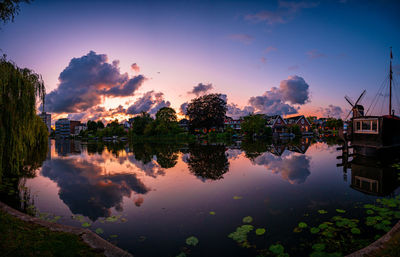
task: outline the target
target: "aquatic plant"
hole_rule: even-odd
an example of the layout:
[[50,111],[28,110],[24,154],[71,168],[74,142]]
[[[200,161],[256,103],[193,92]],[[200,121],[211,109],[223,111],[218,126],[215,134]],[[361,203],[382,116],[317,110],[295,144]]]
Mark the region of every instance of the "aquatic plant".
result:
[[251,225],[243,225],[237,228],[236,227],[236,231],[229,234],[228,237],[233,239],[235,241],[239,243],[243,243],[247,241],[247,237],[248,233],[254,229],[255,228]]
[[192,236],[188,237],[186,240],[186,244],[188,245],[195,246],[197,245],[199,241],[196,237]]
[[210,211],[209,213],[210,215],[214,215],[217,214],[213,211]]
[[269,250],[270,251],[274,254],[279,257],[289,257],[289,254],[285,253],[284,252],[284,247],[280,244],[276,244],[274,245],[270,245]]
[[250,223],[254,220],[253,219],[251,216],[247,216],[242,219],[243,223]]
[[325,210],[319,210],[318,211],[320,214],[324,214],[329,213]]
[[235,200],[238,200],[244,198],[241,196],[233,196],[234,201]]
[[87,222],[85,222],[81,224],[83,228],[84,227],[90,227],[91,225],[91,223]]
[[299,228],[306,228],[308,225],[304,222],[300,222],[298,225]]
[[103,234],[104,232],[102,228],[98,228],[94,231],[98,234]]
[[257,228],[255,232],[257,236],[258,235],[262,235],[265,234],[266,230],[265,228]]

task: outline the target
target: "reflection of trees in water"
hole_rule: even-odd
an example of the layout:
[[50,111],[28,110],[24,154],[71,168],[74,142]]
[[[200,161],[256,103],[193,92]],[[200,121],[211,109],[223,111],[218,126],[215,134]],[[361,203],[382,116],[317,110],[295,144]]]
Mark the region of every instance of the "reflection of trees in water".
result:
[[202,178],[207,179],[217,180],[223,178],[223,174],[225,174],[229,169],[229,163],[227,158],[225,154],[225,145],[202,145],[194,144],[189,146],[189,151],[188,166],[190,171],[197,176]]
[[47,156],[47,151],[51,151],[49,150],[47,142],[43,142],[43,144],[38,144],[34,150],[28,152],[25,158],[24,165],[21,170],[18,174],[8,172],[7,170],[4,172],[0,186],[0,199],[12,207],[20,210],[24,212],[28,212],[28,207],[33,205],[33,198],[31,198],[30,190],[25,185],[26,179],[30,178],[34,178],[36,175],[36,170],[41,167]]
[[268,147],[270,143],[270,141],[258,140],[254,141],[246,140],[247,141],[243,141],[241,147],[242,149],[245,153],[245,155],[248,159],[253,160],[257,157],[264,153],[264,152],[268,151]]
[[93,142],[86,144],[88,154],[91,155],[96,154],[96,153],[100,155],[103,153],[105,147],[103,143],[99,142]]
[[155,156],[158,164],[163,168],[170,168],[174,167],[177,163],[179,149],[179,145],[175,144],[154,144],[147,143],[143,144],[135,144],[130,146],[134,155],[136,160],[141,161],[144,165],[152,161],[154,156]]
[[81,214],[89,217],[93,221],[100,217],[108,217],[110,214],[110,208],[115,207],[117,210],[122,211],[122,202],[123,196],[130,197],[133,191],[139,194],[146,194],[149,190],[135,174],[122,174],[104,175],[102,167],[84,160],[62,158],[64,159],[53,159],[45,163],[42,169],[42,175],[56,182],[59,188],[59,197],[70,209],[73,214]]

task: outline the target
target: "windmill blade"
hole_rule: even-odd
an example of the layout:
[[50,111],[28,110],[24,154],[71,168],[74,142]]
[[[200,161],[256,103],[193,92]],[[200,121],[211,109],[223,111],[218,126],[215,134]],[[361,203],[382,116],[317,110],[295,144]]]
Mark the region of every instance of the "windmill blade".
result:
[[351,110],[350,111],[344,120],[345,122],[347,120],[350,115],[353,111],[353,109]]
[[364,90],[357,100],[354,106],[358,104],[364,96],[366,92],[366,90]]
[[351,106],[354,107],[354,103],[347,95],[344,97]]

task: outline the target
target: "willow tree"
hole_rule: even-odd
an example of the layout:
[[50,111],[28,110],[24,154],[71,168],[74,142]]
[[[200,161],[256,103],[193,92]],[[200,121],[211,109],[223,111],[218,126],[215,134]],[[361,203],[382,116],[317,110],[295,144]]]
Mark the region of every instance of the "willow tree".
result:
[[14,176],[23,174],[23,172],[29,172],[34,170],[40,166],[46,155],[48,139],[48,134],[46,126],[36,114],[36,106],[39,100],[44,104],[45,88],[41,76],[28,69],[22,69],[10,62],[3,56],[0,60],[0,181],[3,176]]

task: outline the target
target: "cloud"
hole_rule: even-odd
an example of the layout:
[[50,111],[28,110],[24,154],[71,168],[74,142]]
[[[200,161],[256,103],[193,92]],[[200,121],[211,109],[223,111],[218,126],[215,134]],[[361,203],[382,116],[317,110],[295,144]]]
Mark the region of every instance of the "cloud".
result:
[[268,53],[272,51],[277,51],[277,48],[272,46],[268,46],[264,51],[264,53]]
[[341,117],[343,114],[344,113],[342,108],[338,106],[330,105],[326,108],[324,108],[322,112],[325,117],[328,117],[341,118]]
[[213,89],[213,87],[211,83],[207,84],[199,83],[198,85],[193,87],[192,91],[189,91],[188,94],[193,94],[197,96],[207,93],[209,90]]
[[289,101],[293,104],[305,104],[309,99],[309,86],[302,77],[296,76],[288,76],[290,77],[286,80],[281,81],[279,90],[282,92],[283,98],[285,101]]
[[230,117],[234,119],[238,119],[247,115],[254,112],[254,108],[251,106],[246,106],[243,108],[238,107],[238,105],[233,103],[229,104],[227,104],[227,109],[226,116]]
[[274,174],[281,174],[282,178],[286,180],[292,184],[300,184],[305,182],[307,178],[310,174],[310,158],[305,155],[300,155],[290,154],[287,156],[281,157],[272,155],[272,154],[267,152],[257,157],[252,161],[254,164],[264,166]]
[[327,56],[323,53],[319,51],[314,49],[315,50],[311,50],[306,53],[309,58],[314,59],[325,57]]
[[318,7],[318,3],[312,2],[303,2],[279,1],[278,8],[274,11],[267,10],[261,11],[257,13],[245,15],[244,19],[249,21],[256,22],[254,23],[264,22],[270,25],[286,23],[292,19],[295,15],[297,13],[303,9]]
[[265,57],[261,57],[261,62],[265,64],[266,64],[267,60]]
[[247,34],[232,34],[228,36],[229,39],[235,41],[242,43],[247,45],[252,43],[254,41],[254,37],[251,36]]
[[135,63],[134,62],[131,66],[131,69],[136,72],[140,72],[140,67]]
[[113,97],[133,95],[145,80],[144,76],[140,75],[130,78],[127,73],[121,73],[119,67],[119,61],[108,62],[107,54],[97,54],[92,50],[88,54],[78,58],[73,58],[65,69],[59,74],[59,86],[54,90],[46,95],[46,104],[45,109],[50,112],[57,113],[63,113],[67,112],[72,113],[83,112],[97,105],[102,103],[102,97],[105,96]]
[[183,115],[187,115],[186,114],[187,107],[189,103],[187,102],[183,102],[185,103],[182,103],[180,107],[180,111],[179,113]]
[[251,97],[249,100],[250,107],[251,105],[257,113],[262,113],[270,115],[282,115],[293,114],[297,113],[298,108],[288,104],[287,102],[294,104],[300,105],[304,104],[309,101],[309,86],[304,79],[298,76],[289,76],[287,80],[281,81],[279,88],[273,86],[270,91],[266,91],[263,95]]
[[165,101],[163,97],[163,93],[161,92],[147,91],[143,96],[138,99],[130,106],[128,108],[126,112],[128,114],[138,114],[142,112],[149,112],[150,114],[154,114],[160,109],[163,107],[168,107],[171,105],[169,101]]

